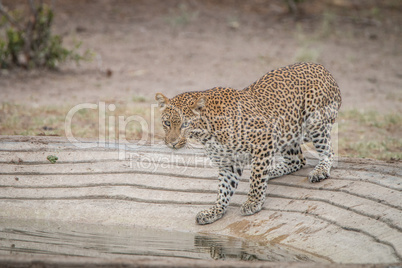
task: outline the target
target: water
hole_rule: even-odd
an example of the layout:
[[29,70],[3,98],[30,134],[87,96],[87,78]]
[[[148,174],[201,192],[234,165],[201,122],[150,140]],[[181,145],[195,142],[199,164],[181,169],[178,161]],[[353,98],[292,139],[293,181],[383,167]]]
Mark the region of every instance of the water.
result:
[[2,219],[0,223],[0,255],[17,255],[78,256],[110,258],[137,256],[158,256],[197,259],[227,259],[256,261],[260,260],[271,261],[319,261],[319,257],[293,251],[278,245],[262,245],[232,237],[152,229],[135,227],[130,227],[51,222],[46,221],[6,220]]

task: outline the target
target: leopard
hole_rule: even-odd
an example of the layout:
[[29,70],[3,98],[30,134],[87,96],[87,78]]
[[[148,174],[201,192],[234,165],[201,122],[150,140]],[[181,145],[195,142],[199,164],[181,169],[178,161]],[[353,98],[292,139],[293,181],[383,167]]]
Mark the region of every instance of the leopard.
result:
[[218,169],[218,191],[215,204],[210,208],[197,213],[195,222],[201,225],[213,223],[223,217],[227,210],[231,198],[234,194],[247,162],[251,170],[247,199],[240,207],[241,216],[252,215],[262,210],[267,194],[268,180],[296,172],[306,165],[306,159],[303,154],[301,144],[311,141],[318,157],[318,163],[308,175],[308,182],[316,183],[328,178],[334,161],[334,154],[331,138],[331,131],[337,117],[342,101],[340,89],[332,74],[321,64],[305,62],[300,62],[270,71],[246,88],[239,90],[228,87],[216,87],[206,90],[184,92],[170,99],[161,93],[156,93],[155,98],[160,110],[161,123],[165,133],[163,138],[166,145],[175,150],[182,148],[195,141],[200,144],[211,161]]

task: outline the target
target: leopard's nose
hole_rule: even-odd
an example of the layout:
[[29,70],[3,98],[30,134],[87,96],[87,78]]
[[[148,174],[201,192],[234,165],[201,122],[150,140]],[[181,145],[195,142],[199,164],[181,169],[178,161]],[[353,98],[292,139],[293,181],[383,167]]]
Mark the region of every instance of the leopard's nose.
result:
[[171,148],[173,149],[177,149],[177,147],[176,147],[178,143],[178,141],[175,141],[171,142],[166,142],[166,145]]
[[173,142],[175,143],[171,143],[171,145],[173,149],[177,149],[176,144],[177,146],[178,142]]

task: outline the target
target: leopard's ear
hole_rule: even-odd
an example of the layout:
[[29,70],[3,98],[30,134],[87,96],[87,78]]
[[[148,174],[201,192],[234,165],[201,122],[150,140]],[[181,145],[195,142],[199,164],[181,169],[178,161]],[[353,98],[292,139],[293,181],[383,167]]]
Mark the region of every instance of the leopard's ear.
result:
[[206,99],[203,95],[202,97],[199,97],[195,102],[191,108],[191,110],[192,110],[194,114],[199,115],[200,115],[200,114],[202,110],[205,106],[206,104]]
[[167,104],[169,103],[169,99],[166,97],[161,93],[157,93],[155,96],[155,99],[158,103],[158,105],[161,110],[161,111],[165,109]]

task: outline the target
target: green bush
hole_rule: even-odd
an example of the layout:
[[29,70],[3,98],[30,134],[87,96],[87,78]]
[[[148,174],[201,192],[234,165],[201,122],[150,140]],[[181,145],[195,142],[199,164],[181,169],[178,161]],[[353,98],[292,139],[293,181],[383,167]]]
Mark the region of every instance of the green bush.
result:
[[[71,49],[63,47],[61,36],[52,34],[51,31],[54,15],[53,11],[45,4],[34,5],[33,1],[29,1],[31,14],[27,16],[20,16],[18,11],[8,13],[0,3],[0,13],[4,16],[0,19],[5,31],[0,38],[0,68],[8,68],[15,66],[30,68],[46,67],[51,69],[56,68],[59,64],[68,60],[73,60],[78,63],[81,60],[88,60],[91,54],[87,51],[82,55],[76,51],[82,43],[78,43]],[[21,20],[26,17],[25,21]]]

